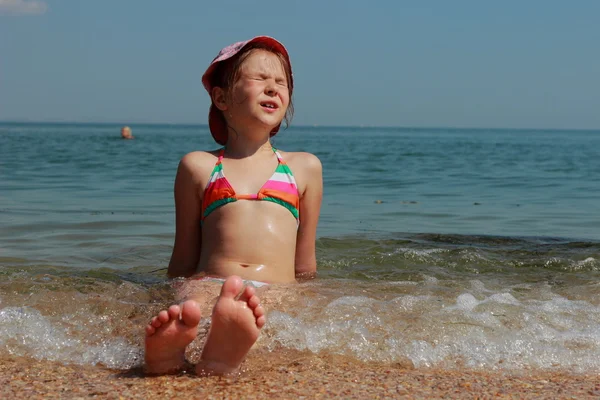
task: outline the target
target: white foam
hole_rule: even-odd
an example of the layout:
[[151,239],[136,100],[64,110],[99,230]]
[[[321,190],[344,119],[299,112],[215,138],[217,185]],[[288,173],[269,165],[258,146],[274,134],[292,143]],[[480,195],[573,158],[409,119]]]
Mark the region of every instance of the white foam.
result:
[[479,303],[479,301],[472,295],[468,293],[464,294],[459,295],[456,301],[456,306],[460,309],[470,311],[474,309]]
[[[501,369],[517,370],[533,368],[560,369],[577,372],[600,372],[600,308],[586,301],[575,301],[559,295],[548,285],[537,284],[519,287],[494,292],[478,280],[463,283],[462,289],[439,282],[437,287],[427,282],[405,286],[389,285],[385,290],[400,290],[391,298],[388,291],[378,297],[333,295],[335,288],[320,296],[308,296],[286,312],[279,311],[277,306],[271,308],[261,339],[262,344],[272,351],[281,347],[317,353],[326,352],[344,355],[367,361],[394,362],[409,359],[418,367]],[[55,317],[46,316],[31,307],[7,307],[0,310],[0,352],[77,364],[102,364],[112,368],[127,368],[139,365],[143,351],[123,338],[111,336],[116,324],[121,323],[108,315],[95,315],[92,321],[84,309]]]
[[326,351],[372,361],[397,361],[408,357],[416,367],[503,369],[515,370],[535,368],[548,369],[560,369],[577,372],[600,372],[600,309],[584,301],[572,301],[555,295],[550,300],[533,300],[519,299],[509,292],[491,293],[487,296],[466,292],[458,295],[453,301],[435,296],[402,295],[386,301],[357,296],[341,297],[318,309],[309,309],[295,317],[276,311],[270,313],[267,327],[269,348],[275,349],[279,346],[316,352]]
[[515,305],[516,306],[520,304],[520,303],[515,297],[508,293],[497,293],[499,294],[494,294],[487,298],[484,302],[507,304]]
[[63,328],[54,324],[37,310],[27,307],[8,307],[0,310],[0,346],[10,354],[75,364],[101,364],[111,368],[129,368],[139,363],[141,356],[140,349],[130,345],[123,338],[113,338],[98,345],[87,343],[82,339],[75,338]]
[[597,270],[598,268],[598,263],[596,259],[592,257],[591,257],[586,258],[586,259],[572,263],[571,268],[571,269],[575,271],[582,270]]
[[432,255],[449,252],[449,250],[437,248],[429,249],[423,249],[417,250],[419,249],[406,248],[400,247],[393,252],[388,255],[400,254],[409,259],[414,259],[420,261],[426,261],[432,259]]
[[432,296],[422,296],[406,295],[390,300],[389,305],[399,311],[408,312],[417,310],[421,307],[427,304],[431,297]]

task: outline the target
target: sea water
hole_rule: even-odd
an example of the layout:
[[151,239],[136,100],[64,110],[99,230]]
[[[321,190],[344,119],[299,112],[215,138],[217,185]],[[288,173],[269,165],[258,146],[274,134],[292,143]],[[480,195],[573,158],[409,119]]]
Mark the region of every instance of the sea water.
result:
[[[316,154],[323,163],[325,189],[317,242],[318,280],[287,288],[289,300],[271,306],[259,345],[268,352],[283,349],[340,354],[366,361],[395,362],[408,359],[417,367],[461,368],[511,370],[544,369],[600,373],[600,131],[298,127],[279,132],[273,144],[287,151],[307,151]],[[165,276],[174,236],[173,181],[179,159],[189,151],[216,148],[205,126],[132,125],[135,140],[122,141],[116,124],[28,124],[0,123],[0,354],[126,369],[141,365],[143,326],[153,314],[173,300],[173,284]]]

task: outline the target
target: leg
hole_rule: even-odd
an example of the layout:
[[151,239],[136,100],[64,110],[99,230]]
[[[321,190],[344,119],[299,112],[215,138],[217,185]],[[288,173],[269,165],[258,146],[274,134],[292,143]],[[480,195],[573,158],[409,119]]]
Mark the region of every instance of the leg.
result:
[[205,375],[210,374],[221,375],[236,372],[248,352],[258,338],[260,331],[266,321],[264,310],[260,304],[260,300],[255,294],[255,290],[252,286],[243,287],[243,281],[238,276],[230,276],[222,286],[221,293],[213,310],[210,330],[201,356],[201,360],[196,367],[197,375]]
[[165,374],[179,371],[185,364],[185,349],[196,337],[201,316],[200,306],[195,300],[189,300],[180,305],[174,305],[169,308],[158,313],[146,327],[145,352],[145,369],[148,374]]

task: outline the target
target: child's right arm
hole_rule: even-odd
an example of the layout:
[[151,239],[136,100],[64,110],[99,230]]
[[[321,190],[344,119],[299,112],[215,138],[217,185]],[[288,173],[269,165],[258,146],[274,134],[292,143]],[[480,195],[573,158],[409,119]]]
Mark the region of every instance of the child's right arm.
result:
[[176,229],[174,246],[167,273],[170,278],[191,276],[195,273],[200,257],[201,242],[202,238],[201,229],[201,200],[199,194],[200,183],[197,171],[198,157],[191,153],[182,158],[179,165],[175,181],[174,190],[176,218]]

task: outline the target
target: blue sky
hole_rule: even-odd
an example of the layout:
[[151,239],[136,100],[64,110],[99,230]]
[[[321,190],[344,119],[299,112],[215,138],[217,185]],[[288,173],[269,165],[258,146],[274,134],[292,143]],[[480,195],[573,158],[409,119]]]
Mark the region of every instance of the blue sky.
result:
[[594,1],[418,1],[293,1],[267,2],[218,0],[207,6],[205,1],[103,0],[48,0],[44,1],[0,0],[0,120],[113,122],[206,123],[209,99],[200,82],[201,74],[222,46],[261,34],[273,36],[282,41],[290,51],[295,77],[295,125],[361,125],[370,126],[572,128],[600,129],[600,2]]

